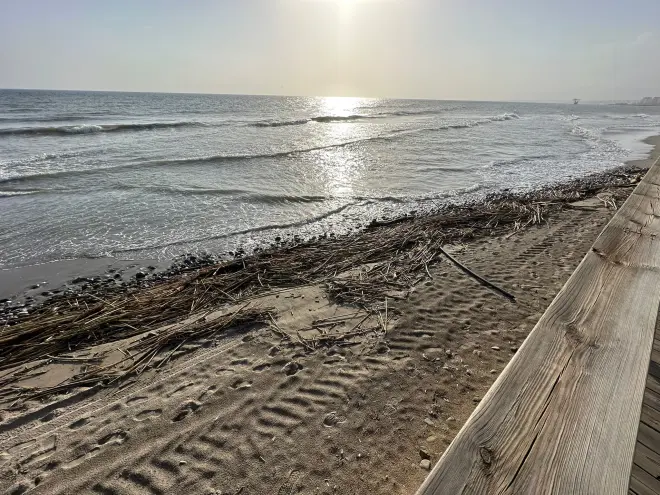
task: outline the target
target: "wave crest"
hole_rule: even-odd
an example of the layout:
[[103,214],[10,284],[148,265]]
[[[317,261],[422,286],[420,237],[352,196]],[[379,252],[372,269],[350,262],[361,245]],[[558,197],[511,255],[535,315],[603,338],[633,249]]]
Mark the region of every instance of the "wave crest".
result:
[[280,127],[287,126],[304,125],[310,121],[306,119],[302,119],[300,120],[285,121],[265,122],[257,122],[249,125],[255,127]]
[[381,118],[380,116],[372,115],[349,115],[345,116],[317,116],[309,120],[320,123],[344,122],[370,119]]
[[172,129],[182,127],[203,127],[209,125],[199,122],[184,121],[180,122],[166,122],[144,123],[116,124],[89,124],[58,126],[48,126],[13,128],[8,128],[0,129],[0,136],[7,135],[65,135],[85,134],[105,132],[123,132],[165,129]]
[[5,197],[9,197],[20,196],[37,194],[41,191],[33,190],[20,190],[12,191],[4,190],[0,190],[0,198]]
[[337,115],[325,115],[303,119],[284,121],[263,121],[250,124],[251,126],[258,127],[277,127],[303,125],[311,122],[322,123],[345,122],[383,118],[384,114],[372,115],[359,115],[349,115],[345,116]]
[[515,113],[505,113],[500,115],[496,116],[490,118],[491,121],[498,121],[515,120],[520,119],[520,116]]

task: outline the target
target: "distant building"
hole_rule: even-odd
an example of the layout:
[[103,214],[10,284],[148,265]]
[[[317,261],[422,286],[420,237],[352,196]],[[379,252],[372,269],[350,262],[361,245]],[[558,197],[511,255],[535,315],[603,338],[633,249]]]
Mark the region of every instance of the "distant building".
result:
[[657,97],[645,97],[640,100],[639,105],[652,106],[660,106],[660,97],[656,96]]

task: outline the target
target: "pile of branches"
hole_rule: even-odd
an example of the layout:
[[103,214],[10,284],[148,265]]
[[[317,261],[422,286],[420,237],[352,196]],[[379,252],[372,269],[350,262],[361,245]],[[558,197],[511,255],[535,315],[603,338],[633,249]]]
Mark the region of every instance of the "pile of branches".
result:
[[[27,387],[15,387],[14,383],[31,374],[33,367],[6,374],[0,377],[0,399],[7,401],[22,398],[34,399],[56,393],[67,391],[74,387],[91,387],[100,385],[104,386],[127,377],[140,374],[150,368],[158,369],[170,360],[186,343],[204,338],[211,339],[232,329],[248,330],[258,323],[262,323],[272,318],[269,310],[250,308],[243,306],[235,311],[210,317],[203,314],[182,324],[163,327],[158,331],[149,332],[125,349],[116,348],[124,354],[124,359],[104,366],[101,358],[56,355],[48,353],[47,349],[58,349],[63,341],[66,345],[68,336],[64,334],[51,336],[41,345],[35,341],[31,347],[21,346],[15,358],[24,363],[43,360],[83,365],[84,371],[57,386],[35,389]],[[143,333],[134,328],[133,332],[125,332],[127,337]],[[35,368],[41,366],[37,361]]]
[[[327,237],[306,243],[281,247],[226,262],[137,291],[110,295],[105,300],[93,295],[54,298],[29,315],[24,316],[15,324],[0,329],[0,370],[55,355],[133,336],[185,320],[194,314],[212,310],[224,305],[242,304],[254,296],[288,288],[323,283],[331,299],[338,303],[355,305],[372,313],[381,312],[386,298],[405,297],[407,291],[428,274],[428,265],[444,254],[441,246],[485,235],[498,235],[545,222],[547,216],[568,206],[571,201],[593,195],[607,187],[624,187],[629,189],[615,194],[624,197],[644,173],[634,171],[623,171],[601,179],[574,183],[522,195],[499,194],[471,204],[442,207],[433,215],[375,222],[363,231],[346,237]],[[266,312],[246,311],[233,323],[262,323],[266,321]],[[178,341],[166,338],[152,342],[149,352],[154,355]],[[210,328],[202,326],[193,326],[187,330],[201,336]]]

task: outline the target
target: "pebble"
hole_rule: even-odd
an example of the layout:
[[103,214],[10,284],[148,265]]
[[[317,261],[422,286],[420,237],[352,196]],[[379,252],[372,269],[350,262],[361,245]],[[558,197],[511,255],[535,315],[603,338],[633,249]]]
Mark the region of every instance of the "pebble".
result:
[[422,459],[430,459],[431,457],[430,453],[425,449],[420,447],[419,454]]
[[499,351],[500,349],[500,347],[498,346],[492,346],[491,349],[494,350]]
[[490,371],[491,374],[495,374],[498,372],[496,371],[498,370],[492,369]]
[[451,350],[450,349],[446,349],[445,354],[449,357],[451,357],[453,354]]
[[448,423],[449,422],[451,422],[455,421],[455,418],[451,416],[447,418]]
[[428,459],[423,459],[420,463],[420,467],[425,470],[430,470],[431,464],[430,460]]
[[427,437],[426,441],[427,443],[431,443],[437,440],[437,437],[433,435]]
[[424,421],[427,425],[431,426],[435,426],[434,422],[430,419],[429,418],[425,418]]
[[511,346],[511,351],[515,353],[516,351],[517,353],[518,347],[514,346],[512,348]]

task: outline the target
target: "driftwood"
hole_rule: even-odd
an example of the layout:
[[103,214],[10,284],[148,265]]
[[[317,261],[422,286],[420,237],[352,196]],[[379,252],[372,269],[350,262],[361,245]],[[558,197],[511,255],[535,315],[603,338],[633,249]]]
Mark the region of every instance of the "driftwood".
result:
[[465,273],[493,291],[512,301],[516,300],[515,296],[477,274],[462,264],[448,253],[442,248],[438,248],[440,252],[456,266],[460,269]]

